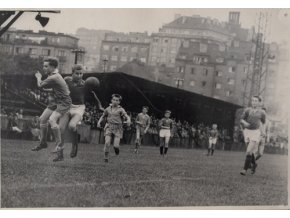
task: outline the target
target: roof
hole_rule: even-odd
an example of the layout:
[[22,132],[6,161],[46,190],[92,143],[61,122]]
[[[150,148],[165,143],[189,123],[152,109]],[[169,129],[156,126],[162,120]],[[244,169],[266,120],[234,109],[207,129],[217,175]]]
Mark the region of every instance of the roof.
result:
[[164,25],[163,27],[177,28],[188,29],[206,29],[215,31],[226,35],[230,35],[231,34],[226,27],[226,25],[224,24],[211,19],[200,17],[194,17],[186,16],[182,16],[169,23]]

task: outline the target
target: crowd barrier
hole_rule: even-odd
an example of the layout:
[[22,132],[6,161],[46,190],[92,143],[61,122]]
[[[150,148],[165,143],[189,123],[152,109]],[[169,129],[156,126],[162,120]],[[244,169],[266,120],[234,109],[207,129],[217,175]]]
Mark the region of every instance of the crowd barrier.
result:
[[[104,144],[104,129],[91,129],[91,126],[82,123],[76,127],[79,135],[79,141],[82,143],[100,144]],[[199,149],[206,149],[208,145],[208,140],[206,138],[199,140],[188,137],[186,138],[172,137],[170,141],[170,147],[176,148]],[[245,151],[246,147],[244,143],[235,143],[229,139],[223,141],[219,140],[215,148],[219,150],[238,151]],[[151,134],[147,133],[143,139],[143,146],[159,146],[159,138],[157,134]],[[134,145],[136,133],[132,131],[126,131],[125,129],[121,143],[124,144]],[[9,120],[7,116],[1,115],[1,137],[5,139],[5,133],[9,132],[8,125]],[[288,149],[286,148],[281,149],[280,147],[265,146],[265,153],[288,154]],[[29,131],[27,128],[32,118],[24,118],[17,120],[18,127],[24,132]],[[65,142],[70,142],[69,132],[66,132],[65,137]]]

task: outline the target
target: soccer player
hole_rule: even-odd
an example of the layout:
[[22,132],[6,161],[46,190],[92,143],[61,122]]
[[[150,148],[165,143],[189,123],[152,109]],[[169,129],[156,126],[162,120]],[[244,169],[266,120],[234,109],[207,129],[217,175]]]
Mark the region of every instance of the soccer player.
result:
[[217,124],[213,124],[212,127],[213,128],[209,130],[209,143],[207,156],[209,156],[211,152],[211,157],[212,156],[213,156],[217,141],[218,137],[218,135]]
[[[77,63],[72,69],[72,76],[66,77],[65,76],[65,80],[69,88],[70,92],[70,96],[72,100],[72,105],[68,112],[61,117],[59,124],[61,130],[62,136],[62,142],[57,148],[54,152],[58,155],[53,161],[63,161],[64,137],[65,131],[67,127],[71,134],[70,133],[72,144],[72,148],[70,153],[70,157],[73,158],[77,156],[78,146],[78,141],[77,124],[81,122],[83,115],[85,111],[85,82],[82,78],[85,70],[83,66]],[[100,101],[94,92],[92,92],[98,104],[98,108],[102,111],[102,106]]]
[[135,149],[135,153],[138,154],[139,150],[139,148],[141,144],[143,137],[147,132],[150,126],[150,118],[148,114],[147,115],[149,107],[145,106],[143,106],[142,111],[142,112],[137,115],[136,122],[136,142],[135,140],[136,145]]
[[[268,133],[269,129],[269,123],[267,119],[265,120],[265,124],[261,124],[260,128],[261,134],[261,139],[259,143],[257,155],[256,153],[256,161],[261,158],[264,152],[265,143],[267,142]],[[262,109],[265,113],[266,115],[266,108],[263,107]]]
[[259,106],[261,99],[259,96],[253,96],[251,100],[251,104],[252,106],[246,109],[242,115],[241,120],[241,125],[245,128],[244,131],[244,138],[247,145],[246,156],[243,170],[239,173],[242,175],[246,175],[246,172],[252,164],[251,173],[254,174],[257,166],[256,162],[255,153],[257,152],[260,139],[261,135],[260,127],[261,123],[265,124],[266,115],[265,113]]
[[101,123],[105,117],[106,119],[106,124],[104,128],[105,134],[104,158],[104,162],[108,163],[109,151],[112,139],[114,139],[113,142],[114,150],[116,155],[119,155],[120,149],[119,151],[120,141],[121,137],[122,139],[123,133],[123,121],[126,121],[128,127],[131,123],[131,120],[124,109],[120,105],[122,98],[119,94],[114,94],[112,95],[111,104],[105,110],[103,114],[100,118],[97,125],[100,129],[101,125]]
[[58,123],[58,121],[62,115],[64,115],[69,109],[71,105],[71,101],[70,94],[68,87],[65,81],[59,73],[57,68],[58,66],[58,60],[52,57],[48,57],[50,58],[45,59],[43,65],[43,72],[49,76],[46,79],[42,81],[42,74],[38,72],[34,75],[37,79],[37,83],[38,87],[42,89],[51,93],[53,97],[50,97],[49,105],[43,112],[40,118],[40,129],[41,137],[40,144],[33,148],[32,151],[37,151],[47,147],[46,139],[47,135],[47,128],[49,123],[53,132],[55,138],[56,148],[61,142],[61,132]]
[[170,120],[171,112],[170,110],[166,110],[164,116],[159,122],[160,132],[159,131],[160,143],[160,155],[164,157],[167,153],[169,145],[169,141],[171,136],[171,131],[173,127],[173,121],[171,118]]

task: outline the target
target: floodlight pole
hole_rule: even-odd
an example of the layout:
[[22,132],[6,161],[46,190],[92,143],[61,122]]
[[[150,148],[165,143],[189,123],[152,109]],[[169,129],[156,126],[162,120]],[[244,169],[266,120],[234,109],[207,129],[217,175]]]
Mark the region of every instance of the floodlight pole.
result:
[[8,30],[11,25],[13,25],[13,23],[25,12],[23,11],[19,11],[7,25],[0,30],[0,37]]

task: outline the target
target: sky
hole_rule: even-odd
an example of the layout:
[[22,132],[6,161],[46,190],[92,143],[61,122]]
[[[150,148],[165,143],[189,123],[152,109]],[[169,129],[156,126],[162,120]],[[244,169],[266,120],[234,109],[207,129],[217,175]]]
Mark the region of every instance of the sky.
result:
[[50,20],[46,27],[42,28],[39,23],[35,20],[36,13],[25,13],[14,23],[13,27],[20,29],[31,29],[35,31],[42,30],[75,34],[76,30],[81,27],[85,27],[89,29],[99,29],[112,30],[118,32],[143,32],[147,31],[148,33],[157,32],[162,25],[173,21],[175,14],[188,15],[186,16],[199,15],[206,17],[216,18],[221,21],[227,21],[229,11],[241,11],[240,20],[242,27],[247,28],[253,26],[257,26],[259,11],[267,12],[269,16],[267,36],[270,41],[280,42],[285,40],[290,42],[290,9],[206,9],[198,9],[194,8],[178,9],[149,9],[141,8],[139,9],[61,9],[61,14],[47,14],[43,13],[43,16],[49,16]]

